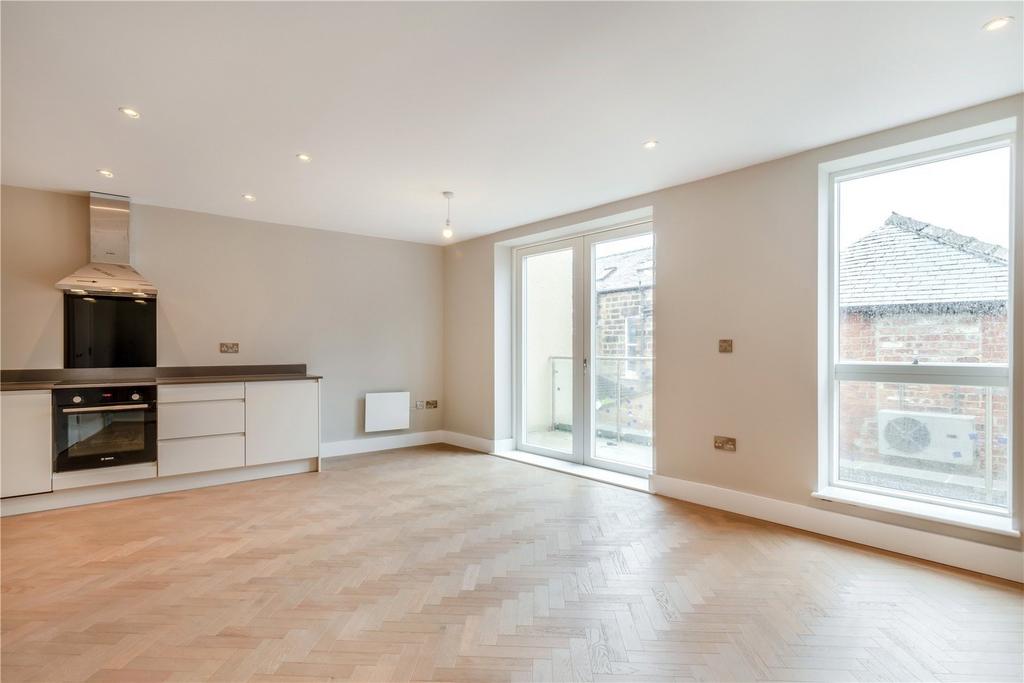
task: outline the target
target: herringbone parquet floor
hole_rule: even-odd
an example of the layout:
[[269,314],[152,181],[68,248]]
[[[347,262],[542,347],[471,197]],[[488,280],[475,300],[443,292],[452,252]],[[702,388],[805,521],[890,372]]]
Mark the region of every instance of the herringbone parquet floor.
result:
[[862,680],[1020,681],[1022,662],[1022,592],[1007,584],[711,510],[453,448],[427,447],[337,460],[327,471],[5,519],[2,523],[2,681],[389,681],[430,680],[465,681]]

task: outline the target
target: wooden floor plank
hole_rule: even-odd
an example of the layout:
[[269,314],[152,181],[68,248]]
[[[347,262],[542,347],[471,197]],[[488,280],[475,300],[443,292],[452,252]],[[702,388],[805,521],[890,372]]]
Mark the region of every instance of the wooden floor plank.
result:
[[1017,586],[700,507],[446,446],[430,446],[328,461],[324,471],[2,519],[2,624],[0,674],[4,681],[424,681],[576,681],[763,680],[1021,680],[1024,594]]

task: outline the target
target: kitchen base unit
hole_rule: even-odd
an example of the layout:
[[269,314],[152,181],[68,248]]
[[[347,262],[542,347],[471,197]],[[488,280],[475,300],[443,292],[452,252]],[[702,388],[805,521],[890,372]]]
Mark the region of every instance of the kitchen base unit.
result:
[[52,491],[52,474],[53,450],[51,390],[6,392],[0,393],[0,497],[22,496]]
[[0,503],[0,515],[4,516],[290,474],[320,471],[319,397],[319,377],[294,378],[281,378],[204,378],[194,382],[177,380],[156,381],[155,404],[155,462],[54,473],[53,410],[62,410],[76,416],[94,408],[55,406],[51,398],[58,390],[12,390],[3,392],[3,499]]
[[256,465],[311,457],[319,453],[319,386],[317,381],[298,380],[275,382],[248,382],[245,387],[246,402],[245,419],[246,447],[245,465]]

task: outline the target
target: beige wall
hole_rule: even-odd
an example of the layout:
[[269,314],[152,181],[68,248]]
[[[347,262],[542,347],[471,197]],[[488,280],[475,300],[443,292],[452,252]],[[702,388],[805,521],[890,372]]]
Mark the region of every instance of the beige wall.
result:
[[4,186],[0,190],[0,365],[3,369],[63,367],[63,314],[61,294],[52,285],[86,263],[89,258],[89,214],[87,198],[80,196],[36,191]]
[[[158,364],[162,366],[307,363],[311,372],[323,375],[322,439],[328,442],[362,437],[362,397],[367,391],[410,390],[414,399],[441,399],[442,409],[413,412],[410,432],[441,429],[443,406],[443,345],[442,249],[433,246],[257,222],[136,204],[132,214],[132,251],[136,268],[159,287],[158,324]],[[5,186],[2,190],[0,249],[2,256],[2,302],[0,363],[3,368],[62,368],[62,298],[53,283],[88,261],[88,198]],[[218,341],[240,341],[240,354],[227,356],[218,353]]]
[[[489,439],[511,438],[511,422],[495,412],[495,348],[507,347],[495,336],[495,254],[498,243],[648,206],[653,207],[657,263],[655,398],[656,470],[659,474],[813,506],[830,505],[810,498],[817,476],[817,299],[818,163],[1006,117],[1024,115],[1024,96],[1018,96],[718,176],[449,246],[445,253],[447,317],[446,322],[446,429]],[[830,509],[1019,548],[1019,540],[831,504]],[[735,454],[712,449],[714,434],[734,435],[740,447]],[[734,338],[736,351],[731,355],[717,354],[718,338]],[[1017,319],[1023,319],[1022,277],[1015,284]],[[1018,490],[1022,489],[1020,445],[1024,439],[1018,436],[1016,446]],[[1016,337],[1017,358],[1024,358],[1021,334]],[[1017,363],[1016,394],[1021,395],[1021,365]],[[1018,259],[1023,243],[1018,205]],[[1015,433],[1024,434],[1018,409]],[[498,298],[498,324],[502,315],[503,292]]]

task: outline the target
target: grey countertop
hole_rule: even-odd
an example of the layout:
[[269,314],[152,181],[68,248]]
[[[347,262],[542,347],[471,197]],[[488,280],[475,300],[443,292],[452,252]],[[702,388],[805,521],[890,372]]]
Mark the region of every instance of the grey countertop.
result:
[[55,389],[115,386],[168,385],[182,384],[303,380],[320,380],[321,376],[308,374],[304,365],[282,365],[278,366],[206,366],[191,368],[139,368],[136,375],[131,368],[112,369],[106,377],[102,370],[91,370],[87,372],[56,369],[51,371],[43,370],[4,371],[0,387],[2,391],[50,390]]

